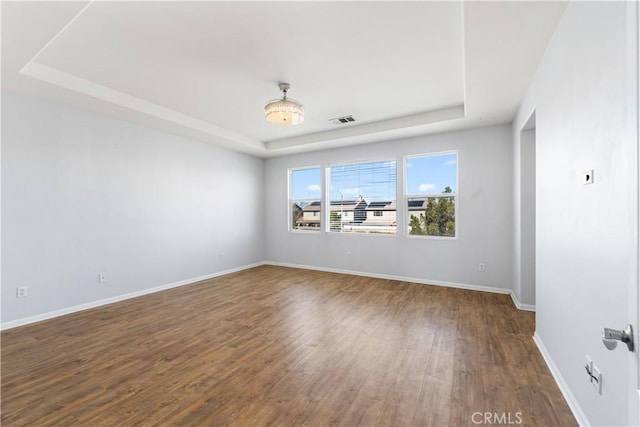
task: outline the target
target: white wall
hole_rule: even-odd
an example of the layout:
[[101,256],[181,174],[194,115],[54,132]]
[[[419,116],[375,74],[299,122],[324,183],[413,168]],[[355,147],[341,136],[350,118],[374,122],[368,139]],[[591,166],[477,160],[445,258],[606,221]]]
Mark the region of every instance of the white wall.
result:
[[[602,327],[622,328],[628,323],[637,324],[638,223],[637,48],[637,25],[634,2],[571,2],[550,44],[513,124],[514,152],[522,142],[519,133],[535,108],[536,118],[536,339],[576,415],[581,423],[599,425],[638,425],[636,382],[637,353],[628,352],[623,344],[614,351],[607,351],[600,340]],[[590,356],[603,373],[603,393],[599,396],[590,385],[584,368],[586,355]],[[582,173],[594,168],[595,184],[582,185]]]
[[[385,275],[456,284],[497,288],[510,291],[512,276],[511,250],[512,246],[512,160],[510,127],[506,125],[345,148],[267,159],[265,174],[265,188],[267,204],[266,221],[266,259],[271,262],[293,264],[381,275]],[[458,149],[459,175],[457,207],[458,239],[444,239],[405,238],[402,234],[395,236],[325,233],[293,233],[288,231],[287,206],[287,170],[291,168],[319,165],[325,167],[332,163],[390,159],[396,157],[401,177],[403,168],[402,157],[406,155],[441,152]],[[397,230],[403,230],[405,222],[399,214]],[[480,262],[486,263],[486,272],[477,271]],[[399,182],[398,196],[402,195],[403,183]],[[400,198],[397,206],[404,206]]]
[[[236,268],[263,260],[263,160],[91,113],[4,91],[2,102],[2,323],[9,322]],[[15,294],[17,286],[28,286],[29,297],[17,299]],[[106,275],[107,284],[97,284],[98,273]]]
[[521,132],[519,168],[520,174],[518,199],[520,206],[520,220],[516,231],[519,235],[520,260],[518,264],[519,274],[517,281],[520,291],[518,295],[520,303],[535,307],[535,184],[535,128]]

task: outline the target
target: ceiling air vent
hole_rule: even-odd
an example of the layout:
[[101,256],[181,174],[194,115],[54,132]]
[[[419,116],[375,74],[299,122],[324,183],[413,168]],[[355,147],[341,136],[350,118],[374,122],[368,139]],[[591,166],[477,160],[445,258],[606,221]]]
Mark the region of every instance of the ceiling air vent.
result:
[[347,115],[349,116],[345,116],[331,119],[329,121],[333,124],[337,125],[350,123],[355,122],[355,120],[352,115]]

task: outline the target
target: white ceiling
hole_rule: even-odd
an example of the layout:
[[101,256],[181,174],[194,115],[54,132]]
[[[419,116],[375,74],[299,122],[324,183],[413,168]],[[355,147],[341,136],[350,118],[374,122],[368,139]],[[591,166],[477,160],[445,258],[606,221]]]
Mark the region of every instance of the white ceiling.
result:
[[[565,8],[567,2],[268,2],[147,2],[2,2],[2,86],[49,98],[199,140],[264,157],[500,123],[510,122]],[[265,122],[263,112],[264,103],[281,95],[276,84],[281,81],[291,83],[290,96],[305,104],[305,122],[289,129]],[[346,125],[332,125],[328,119],[352,114],[357,122]]]

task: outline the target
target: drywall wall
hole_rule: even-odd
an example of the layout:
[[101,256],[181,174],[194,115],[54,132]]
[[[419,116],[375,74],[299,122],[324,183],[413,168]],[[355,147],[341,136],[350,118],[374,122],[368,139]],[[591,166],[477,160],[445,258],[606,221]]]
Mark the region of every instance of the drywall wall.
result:
[[[503,289],[510,293],[512,274],[511,252],[512,246],[512,205],[513,201],[510,126],[504,125],[386,142],[268,159],[265,166],[266,218],[266,259],[271,262],[309,266],[319,268],[415,279],[425,281]],[[458,238],[452,239],[406,238],[402,232],[395,236],[332,233],[289,232],[288,227],[288,169],[310,166],[320,166],[324,169],[331,164],[362,161],[397,159],[399,172],[398,197],[403,195],[403,156],[458,150],[459,182],[457,219],[458,225]],[[406,220],[399,214],[397,230],[405,230]],[[478,263],[485,263],[487,271],[479,272]],[[400,197],[398,205],[404,204]]]
[[[536,339],[580,423],[584,425],[638,425],[637,352],[629,352],[623,344],[613,351],[607,351],[600,340],[603,326],[622,330],[628,322],[637,327],[638,247],[638,178],[637,19],[635,2],[570,2],[523,101],[513,125],[514,152],[521,143],[521,130],[535,108],[536,120]],[[585,370],[586,356],[590,357],[603,374],[602,396],[591,386]],[[584,173],[594,169],[594,184],[583,185]]]
[[[513,285],[515,297],[521,306],[531,309],[535,308],[535,172],[535,128],[524,129],[520,134],[520,140],[518,146],[514,147],[514,169],[515,173],[514,186],[515,193],[514,210],[516,217],[514,224],[514,278]],[[535,122],[535,116],[530,121]]]
[[[2,324],[10,322],[184,281],[263,261],[263,160],[91,113],[10,92],[2,93]],[[28,285],[28,298],[16,298],[16,289]],[[105,275],[106,283],[98,284],[98,274]]]

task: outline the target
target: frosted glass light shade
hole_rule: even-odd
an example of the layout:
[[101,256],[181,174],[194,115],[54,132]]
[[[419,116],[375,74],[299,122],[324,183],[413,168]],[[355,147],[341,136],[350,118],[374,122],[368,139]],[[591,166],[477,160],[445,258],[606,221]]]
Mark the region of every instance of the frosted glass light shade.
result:
[[282,99],[279,99],[268,102],[265,106],[265,117],[269,122],[283,126],[296,126],[304,121],[304,106],[292,99],[286,98]]

